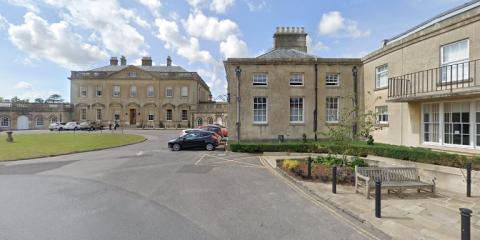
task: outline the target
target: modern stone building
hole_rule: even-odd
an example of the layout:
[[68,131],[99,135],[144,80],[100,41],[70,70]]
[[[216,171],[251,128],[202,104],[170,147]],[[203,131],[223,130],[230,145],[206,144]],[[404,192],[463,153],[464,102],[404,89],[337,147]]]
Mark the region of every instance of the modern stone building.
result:
[[371,109],[379,112],[379,121],[383,126],[382,130],[374,132],[374,136],[377,141],[394,144],[444,149],[458,151],[471,151],[480,150],[480,1],[471,1],[463,5],[440,14],[403,33],[384,41],[381,48],[369,54],[363,58],[364,80],[365,84],[364,93],[368,91],[373,92],[372,96],[365,95],[365,102],[369,101],[371,97],[382,97]]
[[[360,59],[325,59],[307,54],[306,35],[302,28],[278,28],[274,36],[274,49],[256,58],[231,58],[224,62],[228,81],[228,91],[230,95],[229,122],[231,135],[235,140],[239,131],[241,139],[271,139],[283,134],[288,138],[300,138],[304,132],[310,138],[315,134],[324,131],[327,125],[334,124],[338,110],[351,104],[337,97],[347,95],[357,90],[357,104],[366,111],[375,111],[379,130],[372,133],[377,142],[411,146],[417,146],[465,152],[478,152],[480,148],[480,0],[475,0],[440,14],[403,33],[382,42],[381,48]],[[357,70],[357,82],[352,75],[352,70],[355,66]]]
[[230,105],[228,113],[228,122],[231,139],[276,139],[278,135],[284,135],[285,138],[298,139],[305,133],[309,139],[324,137],[326,136],[321,134],[327,132],[327,126],[338,124],[340,109],[354,107],[352,99],[356,96],[357,104],[361,102],[361,95],[357,94],[361,88],[362,78],[362,63],[360,59],[333,59],[316,57],[307,53],[306,34],[303,28],[293,27],[278,27],[274,35],[274,47],[271,51],[254,58],[230,58],[224,62],[228,83],[228,91],[230,98]]
[[48,129],[50,123],[56,122],[69,121],[71,116],[72,106],[69,104],[58,103],[53,104],[33,103],[22,103],[0,102],[0,130],[15,130],[38,129]]
[[[122,57],[119,63],[117,58],[112,57],[108,66],[98,68],[87,71],[71,71],[71,102],[74,106],[73,119],[80,121],[100,121],[105,124],[117,122],[122,126],[131,127],[158,128],[158,127],[175,128],[179,127],[183,128],[192,127],[199,121],[195,114],[204,109],[203,105],[212,105],[213,109],[217,105],[212,99],[209,87],[196,72],[189,72],[179,66],[174,66],[170,57],[167,58],[166,65],[160,66],[153,66],[151,57],[143,57],[141,66],[127,65],[126,59]],[[207,114],[203,114],[201,119],[208,119]],[[214,118],[216,115],[212,113],[210,117]]]

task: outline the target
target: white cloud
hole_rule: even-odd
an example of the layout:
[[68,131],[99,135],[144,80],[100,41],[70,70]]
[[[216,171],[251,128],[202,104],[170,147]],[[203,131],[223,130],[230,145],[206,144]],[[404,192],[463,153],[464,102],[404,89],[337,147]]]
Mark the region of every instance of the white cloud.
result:
[[220,45],[220,51],[223,55],[225,59],[227,58],[231,58],[235,57],[239,58],[244,57],[248,57],[249,53],[247,45],[244,41],[239,39],[234,35],[229,35],[226,40],[221,42]]
[[266,8],[267,8],[268,5],[266,1],[264,0],[250,0],[246,2],[249,9],[249,11],[253,12],[257,11],[261,11]]
[[313,52],[326,51],[330,49],[330,48],[323,43],[319,41],[315,43],[313,43],[313,41],[309,35],[307,35],[306,40],[308,52]]
[[336,11],[332,11],[322,15],[322,17],[319,23],[318,30],[321,35],[340,36],[344,36],[356,38],[368,36],[370,35],[370,30],[363,30],[359,29],[357,22],[344,18],[340,12]]
[[26,8],[29,11],[38,13],[39,12],[39,8],[37,6],[34,2],[35,1],[29,0],[7,0],[8,3],[12,5]]
[[158,0],[138,0],[139,2],[145,6],[151,11],[154,16],[158,17],[160,15],[159,10],[159,9],[162,5],[160,1]]
[[235,0],[213,0],[210,5],[210,10],[211,10],[217,13],[225,13],[227,8],[228,8],[234,5]]
[[9,23],[7,19],[0,14],[0,30],[4,30],[8,29]]
[[188,38],[180,33],[178,26],[175,21],[171,21],[164,19],[158,18],[155,20],[155,24],[158,28],[158,32],[156,37],[165,42],[165,48],[173,50],[176,50],[177,54],[186,58],[192,63],[195,62],[209,63],[213,61],[213,58],[209,52],[205,50],[200,50],[199,42],[197,38],[193,37]]
[[23,81],[18,82],[15,86],[15,89],[30,90],[34,89],[33,88],[33,85],[30,83]]
[[100,1],[80,0],[73,1],[67,0],[43,0],[52,6],[66,11],[62,16],[66,22],[78,27],[96,32],[102,40],[103,46],[114,54],[120,54],[128,56],[137,56],[145,52],[144,37],[137,31],[135,27],[131,25],[132,22],[142,27],[149,26],[148,22],[144,20],[133,11],[121,7],[116,0],[104,0]]
[[204,5],[206,2],[206,0],[187,0],[188,3],[192,8],[197,9]]
[[8,31],[10,40],[16,47],[25,52],[34,58],[41,58],[49,60],[62,66],[68,68],[77,68],[86,66],[101,59],[105,59],[108,55],[102,50],[95,46],[84,42],[81,36],[71,31],[69,24],[65,21],[49,24],[46,20],[29,11],[24,17],[24,23],[19,25],[10,25]]
[[209,40],[220,41],[228,37],[230,35],[239,33],[238,25],[234,22],[228,19],[220,20],[218,18],[205,16],[202,12],[198,11],[193,14],[191,13],[186,21],[183,21],[183,24],[188,34],[192,36],[197,37],[203,38]]
[[222,62],[215,62],[211,64],[208,67],[204,68],[197,69],[197,72],[202,78],[210,87],[212,94],[214,97],[227,91],[227,84],[225,78],[224,79],[225,74],[223,64]]

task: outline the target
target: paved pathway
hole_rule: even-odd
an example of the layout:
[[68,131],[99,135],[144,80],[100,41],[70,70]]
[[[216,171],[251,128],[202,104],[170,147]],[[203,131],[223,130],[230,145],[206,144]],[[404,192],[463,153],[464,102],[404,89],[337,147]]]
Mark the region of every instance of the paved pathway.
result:
[[369,239],[371,235],[338,214],[300,194],[271,173],[255,156],[223,152],[191,151],[172,152],[167,149],[166,141],[177,135],[179,131],[147,131],[133,131],[145,135],[149,140],[139,144],[107,150],[40,159],[0,163],[0,239],[14,240],[97,239],[294,239]]

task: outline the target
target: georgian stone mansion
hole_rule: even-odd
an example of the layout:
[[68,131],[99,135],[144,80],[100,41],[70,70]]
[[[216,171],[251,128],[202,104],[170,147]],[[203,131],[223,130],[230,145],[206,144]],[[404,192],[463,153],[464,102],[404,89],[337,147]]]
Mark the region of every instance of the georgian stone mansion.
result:
[[179,66],[172,65],[172,59],[168,57],[165,65],[159,66],[153,66],[151,57],[143,57],[141,66],[127,65],[126,57],[121,56],[120,63],[116,57],[111,57],[109,65],[86,71],[72,71],[70,76],[71,86],[70,104],[7,103],[0,103],[0,129],[47,129],[50,122],[85,121],[91,121],[102,122],[105,126],[109,123],[118,123],[121,127],[134,128],[185,128],[216,123],[226,126],[227,120],[227,102],[213,102],[209,87],[201,77],[195,72],[189,72]]

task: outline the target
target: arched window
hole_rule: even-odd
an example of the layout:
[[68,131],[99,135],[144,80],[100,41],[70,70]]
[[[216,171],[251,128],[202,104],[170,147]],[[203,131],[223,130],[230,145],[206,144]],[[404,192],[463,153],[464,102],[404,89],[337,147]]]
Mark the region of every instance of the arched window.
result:
[[208,120],[208,124],[213,124],[213,119],[214,118],[208,117],[207,122]]
[[50,119],[50,123],[54,123],[58,122],[58,120],[56,116],[51,116]]
[[1,118],[0,116],[0,127],[9,127],[10,125],[10,118],[6,116],[2,116]]
[[44,125],[43,116],[38,116],[36,119],[36,126],[43,126]]
[[203,119],[202,118],[198,118],[197,121],[197,126],[199,126],[203,125]]

